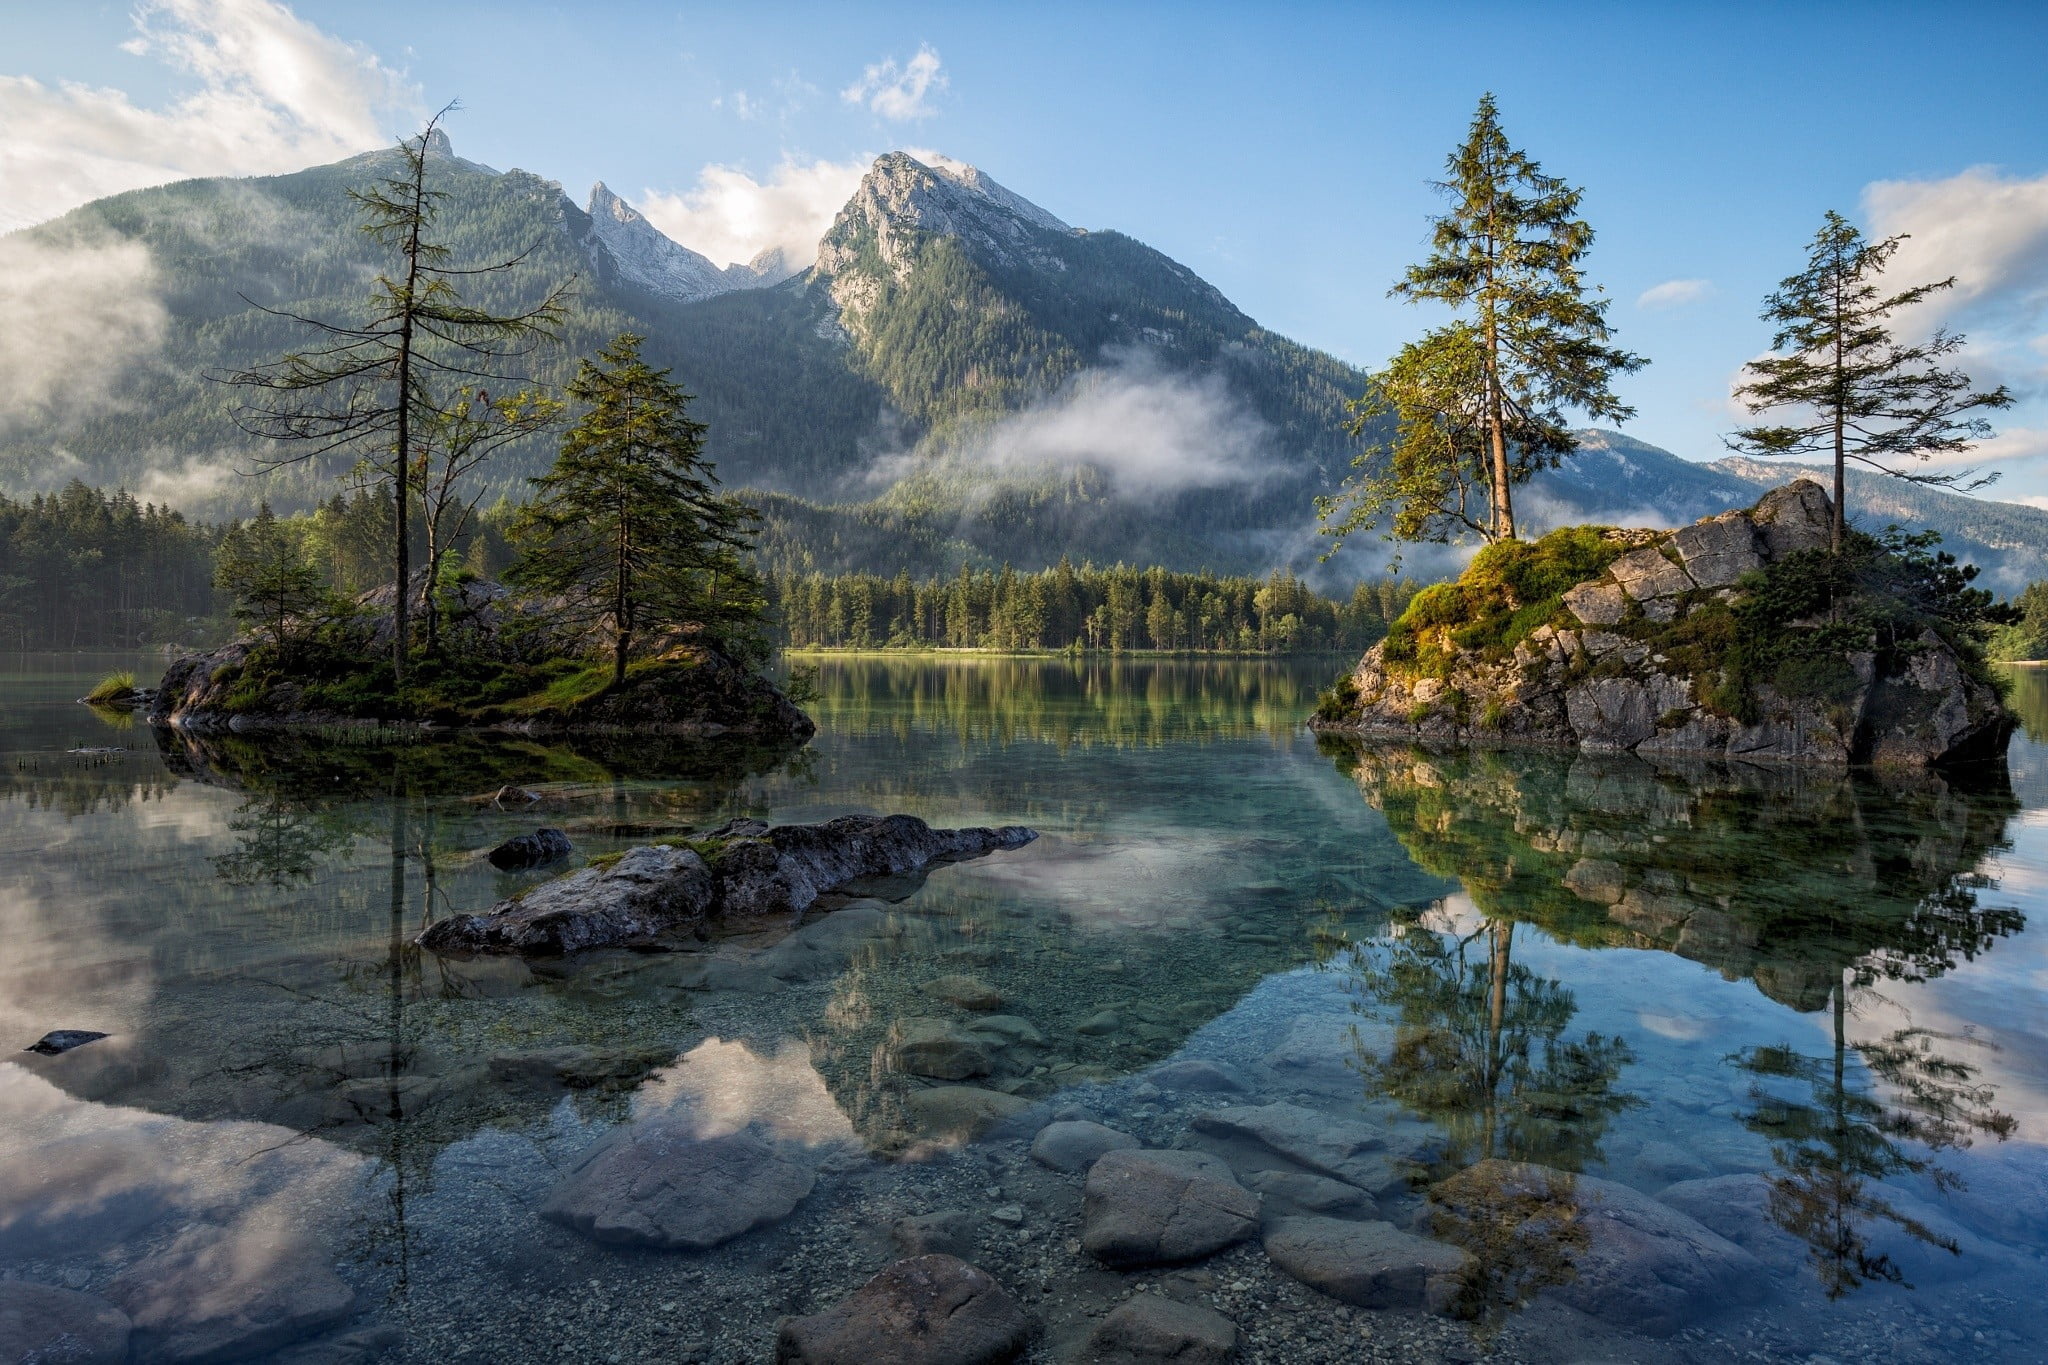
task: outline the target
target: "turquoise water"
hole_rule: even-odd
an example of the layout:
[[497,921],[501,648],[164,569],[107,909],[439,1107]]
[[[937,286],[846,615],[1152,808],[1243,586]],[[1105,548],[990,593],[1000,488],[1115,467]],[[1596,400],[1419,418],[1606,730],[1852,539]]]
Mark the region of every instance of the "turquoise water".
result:
[[[2009,778],[1895,781],[1516,754],[1458,756],[1318,743],[1299,726],[1331,664],[831,660],[820,671],[819,738],[793,754],[634,745],[173,742],[73,704],[109,660],[15,659],[0,676],[0,1040],[77,1027],[110,1035],[75,1051],[0,1065],[0,1273],[122,1302],[136,1319],[135,1359],[768,1360],[778,1319],[833,1304],[890,1259],[896,1219],[959,1208],[977,1230],[973,1253],[1041,1324],[1033,1359],[1085,1358],[1090,1324],[1138,1286],[1213,1306],[1238,1322],[1243,1359],[2043,1359],[2048,1158],[2048,671],[2025,671]],[[1378,1129],[1412,1159],[1376,1216],[1457,1243],[1471,1255],[1448,1316],[1346,1307],[1279,1273],[1254,1239],[1189,1267],[1110,1272],[1079,1249],[1080,1183],[1024,1156],[1031,1128],[1058,1112],[1087,1113],[1159,1147],[1202,1143],[1199,1115],[1224,1103],[1280,1103]],[[853,811],[908,811],[938,824],[1029,823],[1040,841],[784,925],[737,925],[677,952],[530,963],[442,961],[408,946],[422,924],[532,885],[479,856],[508,834],[560,824],[584,858],[747,815],[797,822]],[[537,1214],[567,1166],[615,1125],[674,1113],[762,1130],[816,1157],[817,1187],[784,1218],[705,1252],[601,1246]],[[908,1019],[974,1024],[928,986],[965,972],[992,990],[1010,1029],[963,1092],[898,1066],[892,1043]],[[1616,1269],[1603,1260],[1603,1180],[1683,1213],[1720,1288],[1690,1295],[1643,1268],[1678,1245],[1667,1227]],[[1177,1090],[1157,1068],[1195,1058],[1226,1067],[1242,1094]],[[488,799],[508,783],[539,793],[535,806]],[[967,1142],[995,1109],[1023,1112]]]

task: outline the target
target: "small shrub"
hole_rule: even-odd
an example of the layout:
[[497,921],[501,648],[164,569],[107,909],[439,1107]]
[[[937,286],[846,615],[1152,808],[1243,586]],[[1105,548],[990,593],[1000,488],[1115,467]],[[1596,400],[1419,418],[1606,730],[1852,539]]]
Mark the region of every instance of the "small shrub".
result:
[[1329,723],[1340,723],[1350,718],[1356,713],[1359,703],[1359,694],[1355,677],[1348,673],[1341,676],[1328,688],[1319,693],[1314,715],[1317,719]]
[[89,703],[99,705],[112,705],[126,702],[135,690],[135,674],[131,671],[124,670],[110,673],[100,680],[84,698]]

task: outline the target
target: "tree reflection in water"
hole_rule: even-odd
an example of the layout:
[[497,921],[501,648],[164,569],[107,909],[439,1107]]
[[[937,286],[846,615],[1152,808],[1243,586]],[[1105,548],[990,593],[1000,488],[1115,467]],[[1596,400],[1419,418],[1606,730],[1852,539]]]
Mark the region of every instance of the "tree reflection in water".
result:
[[1771,1142],[1767,1216],[1803,1244],[1827,1294],[1837,1297],[1868,1281],[1904,1282],[1896,1263],[1871,1241],[1882,1226],[1954,1252],[1957,1246],[1892,1203],[1880,1181],[1915,1174],[1951,1190],[1959,1177],[1936,1163],[1938,1153],[2014,1127],[1964,1050],[1979,1043],[1909,1026],[1870,1041],[1851,1040],[1848,1019],[1886,982],[1926,982],[2024,927],[2018,910],[1981,903],[1992,884],[1977,871],[2019,809],[2000,771],[1963,781],[1925,773],[1878,775],[1710,766],[1659,767],[1627,757],[1435,752],[1339,742],[1326,747],[1425,870],[1460,881],[1484,922],[1459,936],[1403,925],[1385,944],[1348,950],[1365,1011],[1392,1019],[1393,1042],[1359,1057],[1371,1085],[1446,1131],[1445,1167],[1462,1168],[1497,1157],[1550,1169],[1549,1176],[1499,1163],[1454,1179],[1456,1200],[1435,1199],[1439,1231],[1476,1255],[1466,1308],[1484,1317],[1571,1273],[1559,1259],[1575,1235],[1571,1174],[1598,1160],[1608,1122],[1633,1101],[1614,1086],[1632,1054],[1620,1038],[1568,1037],[1572,991],[1512,960],[1517,922],[1579,946],[1657,949],[1702,962],[1800,1012],[1831,1012],[1833,1051],[1808,1057],[1789,1045],[1748,1049],[1728,1059],[1755,1079],[1745,1125]]
[[[1831,1007],[1833,1049],[1816,1058],[1784,1045],[1749,1048],[1729,1059],[1757,1079],[1744,1125],[1770,1140],[1776,1170],[1766,1177],[1770,1188],[1766,1208],[1774,1223],[1807,1245],[1807,1257],[1829,1298],[1837,1298],[1867,1282],[1908,1283],[1891,1254],[1871,1247],[1873,1225],[1886,1222],[1923,1243],[1959,1256],[1958,1243],[1897,1208],[1874,1182],[1909,1174],[1925,1175],[1943,1192],[1963,1187],[1961,1176],[1935,1163],[1933,1153],[1967,1145],[1980,1133],[2004,1140],[2016,1127],[2013,1117],[1995,1109],[1993,1088],[1978,1081],[1979,1069],[1936,1048],[1985,1044],[1908,1026],[1874,1041],[1850,1043],[1846,1025],[1853,973],[1835,990]],[[1848,1064],[1852,1054],[1890,1093],[1859,1085]],[[1791,1082],[1806,1088],[1806,1102],[1786,1100],[1769,1082]]]

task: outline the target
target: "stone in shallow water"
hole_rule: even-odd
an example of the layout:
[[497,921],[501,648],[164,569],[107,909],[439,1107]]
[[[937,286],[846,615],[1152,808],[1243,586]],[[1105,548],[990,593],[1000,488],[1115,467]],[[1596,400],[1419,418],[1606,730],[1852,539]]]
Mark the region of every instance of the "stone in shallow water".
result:
[[954,1081],[989,1075],[994,1070],[986,1040],[947,1020],[916,1017],[897,1020],[890,1033],[889,1056],[897,1069],[912,1075]]
[[994,988],[978,978],[961,974],[949,974],[934,979],[926,985],[925,991],[931,997],[971,1011],[987,1012],[1000,1009],[1004,1002],[1002,995]]
[[1441,1308],[1450,1304],[1465,1254],[1456,1247],[1405,1232],[1386,1222],[1356,1222],[1322,1216],[1279,1219],[1265,1234],[1264,1247],[1271,1261],[1288,1275],[1328,1295],[1358,1307],[1381,1309]]
[[951,1255],[925,1255],[898,1261],[881,1271],[846,1299],[824,1311],[784,1322],[778,1337],[775,1359],[778,1365],[1000,1365],[1021,1357],[1031,1338],[1032,1323],[1008,1293],[985,1272]]
[[514,836],[491,850],[487,856],[492,865],[502,870],[512,870],[543,866],[565,859],[575,850],[566,833],[558,828],[541,828],[533,833]]
[[984,1136],[1003,1122],[1032,1109],[1031,1101],[997,1091],[969,1085],[946,1085],[913,1090],[905,1099],[906,1110],[921,1137],[943,1141],[967,1141]]
[[290,1231],[247,1225],[202,1225],[188,1229],[167,1247],[124,1270],[106,1292],[132,1319],[137,1358],[155,1362],[188,1362],[241,1359],[263,1355],[298,1341],[347,1316],[356,1297],[315,1246]]
[[1674,1207],[1624,1185],[1590,1176],[1578,1176],[1531,1164],[1488,1159],[1438,1183],[1431,1192],[1437,1231],[1488,1256],[1510,1258],[1537,1266],[1554,1260],[1560,1282],[1551,1291],[1563,1302],[1607,1323],[1652,1335],[1668,1335],[1694,1319],[1728,1306],[1756,1302],[1764,1295],[1768,1270],[1755,1256]]
[[1098,1123],[1085,1121],[1059,1121],[1046,1125],[1036,1136],[1029,1151],[1032,1159],[1053,1169],[1065,1172],[1082,1172],[1108,1151],[1139,1148],[1141,1144],[1135,1137]]
[[1307,1171],[1340,1180],[1376,1195],[1396,1191],[1404,1184],[1387,1157],[1382,1131],[1371,1125],[1288,1103],[1259,1106],[1230,1106],[1195,1115],[1191,1128],[1208,1140],[1240,1171],[1274,1168],[1268,1154]]
[[[2010,1266],[2016,1253],[1975,1233],[1938,1205],[1901,1190],[1866,1182],[1857,1197],[1868,1204],[1847,1216],[1868,1255],[1886,1257],[1916,1286],[1970,1278]],[[1772,1221],[1768,1213],[1769,1183],[1754,1173],[1683,1181],[1660,1191],[1658,1199],[1694,1219],[1768,1263],[1782,1275],[1811,1277],[1809,1245]],[[1935,1240],[1956,1243],[1956,1253],[1912,1234],[1901,1224],[1867,1206],[1879,1201],[1926,1230]]]
[[1157,1293],[1139,1293],[1109,1313],[1090,1336],[1088,1359],[1096,1365],[1224,1365],[1235,1356],[1238,1336],[1236,1325],[1226,1316],[1198,1305],[1181,1303]]
[[813,1189],[815,1168],[749,1129],[703,1138],[690,1123],[665,1117],[628,1124],[596,1143],[555,1187],[542,1207],[541,1215],[601,1242],[669,1248],[707,1249],[784,1217]]
[[891,1229],[892,1239],[904,1256],[940,1254],[964,1258],[971,1254],[974,1246],[976,1224],[973,1215],[963,1210],[941,1210],[898,1220]]
[[92,1042],[107,1038],[109,1034],[92,1030],[61,1029],[51,1031],[23,1050],[43,1055],[57,1055]]
[[1113,1267],[1167,1264],[1201,1258],[1253,1235],[1258,1229],[1259,1198],[1239,1184],[1222,1160],[1203,1152],[1122,1150],[1107,1152],[1091,1166],[1085,1186],[1083,1245],[1094,1256]]
[[1263,1213],[1268,1226],[1280,1218],[1307,1215],[1362,1220],[1379,1220],[1377,1201],[1362,1190],[1348,1183],[1309,1173],[1274,1171],[1261,1171],[1243,1176],[1243,1183],[1260,1195]]
[[127,1358],[131,1324],[127,1315],[105,1299],[54,1287],[17,1281],[0,1281],[0,1361],[8,1365],[123,1365]]
[[1201,1059],[1187,1059],[1164,1064],[1147,1073],[1147,1079],[1162,1089],[1184,1091],[1223,1093],[1244,1093],[1254,1088],[1240,1069],[1230,1064]]

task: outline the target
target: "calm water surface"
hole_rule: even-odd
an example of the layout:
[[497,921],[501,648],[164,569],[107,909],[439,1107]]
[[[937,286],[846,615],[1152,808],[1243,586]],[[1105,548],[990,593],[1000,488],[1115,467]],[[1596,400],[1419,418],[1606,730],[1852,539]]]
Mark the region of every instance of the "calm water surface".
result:
[[[111,662],[70,656],[0,663],[0,1038],[19,1048],[57,1027],[111,1035],[54,1058],[14,1051],[0,1068],[0,1274],[118,1302],[133,1319],[132,1359],[765,1361],[779,1318],[831,1305],[894,1257],[890,1227],[905,1216],[961,1209],[974,1254],[1043,1324],[1033,1359],[1080,1359],[1091,1324],[1134,1288],[1210,1305],[1237,1320],[1246,1360],[2048,1360],[2048,670],[2022,672],[2010,775],[1961,783],[1319,744],[1298,725],[1333,664],[831,661],[821,670],[820,737],[798,753],[707,751],[700,746],[167,740],[72,703]],[[1080,1252],[1081,1182],[1025,1158],[1030,1132],[1054,1113],[1089,1114],[1159,1147],[1211,1143],[1196,1117],[1221,1105],[1275,1103],[1382,1132],[1400,1176],[1342,1213],[1417,1228],[1471,1253],[1443,1316],[1352,1309],[1277,1272],[1253,1239],[1196,1266],[1113,1273]],[[424,922],[485,906],[544,876],[496,872],[481,851],[543,823],[568,829],[580,859],[747,815],[797,822],[853,811],[908,811],[938,824],[1029,823],[1039,842],[780,924],[735,926],[680,951],[532,963],[443,961],[408,946]],[[680,1116],[707,1132],[751,1125],[819,1170],[815,1189],[786,1217],[706,1252],[609,1248],[538,1216],[565,1169],[617,1125]],[[906,1020],[935,1020],[980,1060],[954,1081],[906,1074],[894,1059]],[[965,973],[1002,997],[993,1017],[950,1005],[929,983]],[[1187,1089],[1187,1059],[1214,1061],[1230,1093]],[[1247,1180],[1300,1163],[1225,1150]],[[534,807],[489,800],[506,783],[541,794]]]

